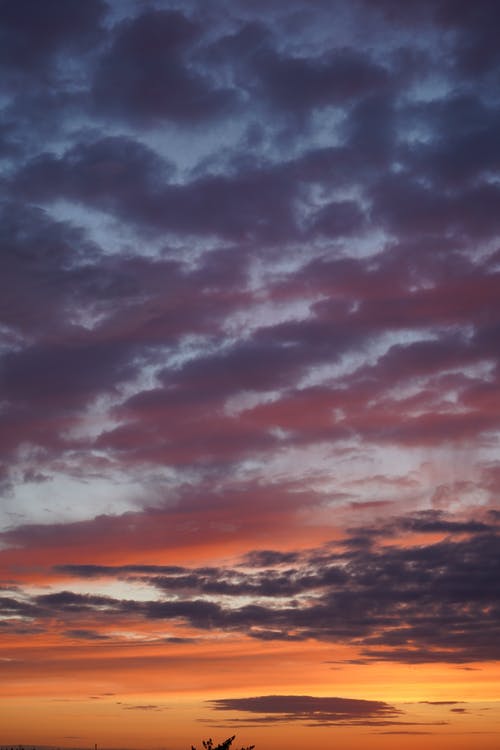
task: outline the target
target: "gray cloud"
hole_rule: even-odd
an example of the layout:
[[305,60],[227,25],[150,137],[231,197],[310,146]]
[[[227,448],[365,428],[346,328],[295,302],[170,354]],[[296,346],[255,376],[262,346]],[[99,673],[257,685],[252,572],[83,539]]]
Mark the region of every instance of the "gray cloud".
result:
[[[401,518],[375,529],[361,529],[357,532],[373,542],[364,546],[345,544],[338,548],[294,553],[292,567],[285,557],[266,552],[263,559],[249,557],[241,568],[196,568],[141,566],[58,566],[58,572],[86,579],[101,576],[145,584],[159,590],[161,598],[147,601],[119,600],[106,596],[75,594],[69,590],[40,595],[28,603],[7,596],[2,599],[4,612],[26,616],[41,625],[48,616],[61,618],[62,624],[79,612],[95,618],[96,623],[138,617],[154,622],[183,622],[202,631],[235,631],[260,640],[298,640],[313,639],[335,643],[351,643],[357,647],[362,658],[369,661],[397,661],[409,663],[446,662],[459,664],[498,659],[498,599],[496,583],[500,564],[497,527],[477,522],[449,523],[439,514]],[[444,534],[443,540],[415,546],[392,546],[384,541],[393,538],[397,534]],[[91,631],[66,628],[73,637],[85,637],[100,631],[94,625]],[[255,558],[260,568],[247,567]],[[273,602],[280,597],[279,607]]]
[[382,701],[375,701],[334,697],[315,697],[304,695],[268,695],[263,696],[244,698],[226,698],[209,701],[213,708],[218,711],[237,711],[242,713],[259,714],[255,721],[261,723],[271,723],[301,721],[311,722],[315,725],[335,724],[340,725],[359,724],[376,722],[385,723],[391,723],[403,712]]

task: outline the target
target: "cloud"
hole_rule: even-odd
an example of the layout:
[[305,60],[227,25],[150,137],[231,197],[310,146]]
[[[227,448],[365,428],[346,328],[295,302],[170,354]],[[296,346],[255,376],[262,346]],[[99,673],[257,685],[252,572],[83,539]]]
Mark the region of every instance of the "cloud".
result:
[[197,123],[201,120],[230,111],[235,95],[228,89],[220,88],[206,76],[193,70],[185,56],[189,48],[200,36],[200,26],[179,11],[161,10],[148,10],[132,19],[123,20],[115,31],[110,49],[103,55],[95,75],[92,93],[97,110],[102,113],[145,125],[153,124],[155,120],[171,120],[182,123]]
[[401,711],[382,701],[351,699],[332,697],[315,697],[304,695],[269,695],[245,698],[229,698],[217,699],[209,702],[215,711],[235,711],[253,714],[259,714],[255,721],[259,723],[271,723],[301,721],[312,722],[313,725],[362,725],[366,722],[370,726],[373,722],[388,723],[400,715]]
[[316,108],[334,105],[358,98],[364,94],[382,88],[387,81],[388,75],[385,69],[372,61],[364,54],[345,49],[321,58],[307,57],[294,57],[278,54],[273,50],[259,51],[255,60],[255,66],[262,85],[272,103],[296,114],[311,112]]
[[108,636],[104,634],[89,630],[83,629],[73,629],[65,632],[64,635],[70,638],[74,639],[78,639],[92,641],[107,640]]
[[[0,272],[1,490],[2,633],[27,640],[50,633],[63,654],[96,654],[83,665],[90,671],[107,648],[135,643],[181,654],[223,641],[273,650],[280,641],[291,651],[312,642],[325,649],[347,648],[347,663],[447,664],[462,669],[499,659],[498,598],[498,408],[500,300],[499,202],[498,7],[493,1],[324,2],[139,3],[0,1],[0,111]],[[287,704],[282,712],[242,710],[238,721],[273,723],[289,715],[314,724],[344,721],[383,722],[384,703],[363,704]]]
[[2,0],[1,9],[3,21],[0,63],[8,68],[30,74],[40,72],[51,63],[58,53],[85,49],[95,39],[107,5],[101,0],[90,0],[83,5],[76,0],[69,0],[63,7],[55,0],[48,0],[42,9],[40,5],[29,0],[18,2],[11,0]]
[[[45,153],[28,162],[12,179],[13,192],[36,201],[72,200],[112,214],[142,231],[161,233],[167,231],[182,236],[215,236],[227,241],[239,242],[257,238],[270,243],[305,237],[294,207],[304,184],[325,181],[325,165],[315,174],[310,175],[302,168],[307,158],[314,160],[314,153],[281,164],[263,160],[256,164],[237,165],[225,170],[207,171],[188,180],[175,179],[172,163],[162,158],[150,148],[130,137],[114,136],[91,142],[83,141],[70,148],[61,156]],[[354,201],[333,203],[329,211],[323,210],[316,220],[317,230],[340,235],[353,233],[362,214]]]
[[140,704],[138,705],[124,705],[123,708],[124,710],[147,711],[145,712],[152,711],[161,711],[165,710],[165,707],[153,704],[146,704],[142,705]]
[[434,732],[423,732],[415,731],[408,729],[406,730],[391,730],[383,732],[380,732],[380,734],[416,734],[431,735],[436,733]]
[[[199,631],[239,633],[262,641],[280,640],[287,641],[313,640],[355,646],[364,662],[389,661],[413,664],[443,662],[457,664],[498,659],[497,595],[495,585],[499,565],[497,528],[477,521],[447,522],[441,513],[399,518],[378,527],[355,530],[355,534],[371,540],[371,544],[351,546],[349,536],[344,543],[282,556],[268,552],[247,557],[234,567],[124,566],[58,565],[57,573],[89,581],[106,577],[144,586],[160,595],[148,600],[120,599],[107,595],[73,593],[70,589],[39,595],[30,602],[4,596],[4,611],[29,617],[35,625],[43,626],[48,617],[59,619],[64,632],[72,637],[94,637],[108,620],[179,623]],[[394,544],[394,540],[410,539],[416,533],[429,535],[432,541],[419,544]],[[78,613],[90,617],[88,628],[67,627],[70,619]]]

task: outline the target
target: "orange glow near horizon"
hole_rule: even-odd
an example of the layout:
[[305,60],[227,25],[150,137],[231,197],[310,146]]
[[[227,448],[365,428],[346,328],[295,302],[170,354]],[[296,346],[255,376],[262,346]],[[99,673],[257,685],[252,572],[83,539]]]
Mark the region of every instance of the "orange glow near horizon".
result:
[[[299,541],[293,522],[287,529],[291,535],[286,545],[277,534],[273,553],[261,551],[262,558],[245,558],[248,548],[257,549],[262,536],[234,538],[231,545],[178,548],[158,557],[143,554],[143,545],[119,553],[117,543],[110,558],[91,563],[84,545],[41,547],[25,552],[22,566],[20,549],[6,549],[1,553],[13,577],[4,597],[17,601],[0,644],[0,694],[5,710],[2,732],[3,744],[52,745],[57,747],[144,748],[183,750],[211,735],[221,740],[236,733],[239,744],[256,744],[258,750],[298,750],[309,742],[365,750],[366,744],[381,750],[397,748],[403,737],[407,748],[418,748],[423,738],[429,750],[468,749],[471,738],[480,736],[481,750],[493,750],[500,734],[500,667],[496,661],[446,662],[438,645],[429,648],[426,658],[411,661],[411,650],[420,648],[417,640],[400,662],[386,646],[383,659],[347,636],[334,642],[301,635],[302,620],[312,618],[323,587],[323,566],[338,596],[343,596],[343,577],[348,574],[362,599],[372,597],[362,580],[372,572],[363,562],[365,553],[370,564],[383,565],[384,575],[394,575],[392,558],[419,567],[422,552],[439,550],[448,538],[429,527],[424,533],[409,529],[395,538],[381,520],[382,540],[369,554],[346,548],[344,535],[332,526]],[[352,714],[331,713],[322,718],[321,709],[287,713],[288,697],[310,696],[312,700],[353,700]],[[283,696],[283,713],[254,712],[250,705],[255,696]],[[289,639],[276,636],[264,618],[279,617],[282,610],[292,622]],[[258,619],[248,634],[239,631],[238,620],[223,620],[247,611]],[[473,538],[458,526],[454,541],[457,549],[473,544]],[[220,607],[226,608],[220,625],[203,620],[206,606],[210,617],[220,617]],[[268,596],[267,584],[284,588],[279,598]],[[386,642],[383,619],[372,637]],[[363,713],[365,702],[374,702],[373,713]],[[229,701],[227,709],[216,708],[220,700]],[[318,584],[308,584],[310,577],[318,576]],[[193,585],[199,592],[186,598]]]
[[[422,516],[422,531],[404,527],[395,537],[391,517],[379,520],[380,540],[368,548],[351,544],[349,533],[332,525],[301,539],[294,521],[275,539],[272,552],[254,527],[254,538],[239,535],[228,545],[177,546],[173,552],[143,554],[143,539],[131,550],[120,551],[116,534],[112,551],[91,563],[84,541],[68,546],[34,545],[32,550],[6,549],[0,553],[12,577],[3,594],[12,613],[0,643],[0,694],[6,713],[2,728],[3,744],[52,745],[57,747],[156,748],[183,750],[211,735],[221,739],[236,734],[240,744],[256,744],[258,750],[297,750],[313,738],[319,747],[345,743],[350,748],[396,748],[403,737],[407,748],[418,748],[423,738],[429,750],[468,749],[467,738],[480,737],[481,750],[493,750],[500,734],[500,665],[494,660],[455,661],[454,643],[425,643],[425,656],[419,657],[418,626],[427,617],[425,608],[412,609],[415,589],[424,598],[428,591],[420,583],[431,575],[447,575],[454,586],[454,570],[435,573],[433,558],[445,544],[446,554],[477,555],[472,526],[457,526],[453,540],[434,529],[434,517]],[[360,593],[345,601],[354,611],[353,627],[357,627],[360,603],[376,612],[387,591],[397,602],[397,617],[379,618],[366,637],[361,629],[357,639],[346,633],[332,642],[303,628],[336,626],[329,611],[323,616],[325,584],[335,597],[345,597],[346,581]],[[397,589],[400,564],[412,586],[408,600],[401,599]],[[272,696],[282,696],[283,712],[265,708]],[[402,657],[392,655],[399,639],[409,639]],[[265,696],[262,711],[252,709],[252,700]],[[321,700],[333,702],[334,709],[322,715]],[[336,701],[354,701],[344,715]],[[373,577],[372,566],[384,576],[383,586]],[[295,710],[302,697],[314,707]],[[279,631],[283,616],[288,624],[286,637]],[[240,618],[251,623],[247,633],[240,626]],[[429,604],[439,614],[440,602],[432,599]],[[151,519],[137,520],[151,529]],[[30,716],[28,733],[24,718]]]
[[[4,744],[17,744],[21,733],[25,744],[77,747],[122,747],[182,750],[211,735],[222,739],[236,732],[238,743],[256,743],[258,750],[299,748],[312,737],[321,745],[349,743],[349,747],[363,749],[369,737],[370,747],[395,748],[404,735],[406,747],[418,747],[418,739],[426,736],[426,745],[433,750],[469,747],[466,740],[480,733],[482,748],[495,749],[500,729],[500,674],[497,664],[476,664],[473,670],[442,664],[400,665],[388,662],[369,665],[348,663],[356,656],[355,650],[314,643],[256,643],[251,639],[229,637],[190,644],[130,643],[117,644],[65,645],[56,638],[40,637],[28,646],[21,639],[4,645],[3,652],[11,654],[8,660],[0,654],[2,673],[0,688],[3,708],[2,735]],[[244,698],[250,695],[302,695],[306,679],[308,695],[386,701],[402,713],[384,727],[354,726],[307,727],[304,720],[265,726],[242,721],[241,713],[233,725],[234,712],[214,712],[209,703],[222,697]],[[29,715],[29,732],[24,726]]]
[[26,745],[51,745],[90,749],[96,744],[101,748],[165,748],[169,750],[182,750],[193,745],[201,747],[201,739],[210,736],[221,740],[233,734],[237,734],[237,743],[246,744],[253,743],[262,750],[302,748],[312,741],[320,747],[332,744],[362,750],[368,746],[379,748],[398,748],[404,736],[405,747],[418,747],[424,736],[427,747],[433,750],[470,749],[476,737],[487,750],[494,750],[498,745],[498,704],[485,701],[469,704],[463,713],[451,713],[453,706],[398,703],[395,707],[405,711],[405,723],[376,729],[356,726],[318,727],[313,728],[292,722],[271,727],[231,725],[231,717],[225,717],[224,726],[214,721],[212,712],[191,698],[164,699],[160,696],[140,693],[119,701],[114,697],[97,697],[92,700],[41,698],[37,700],[21,698],[3,700],[2,744],[16,744],[20,729],[29,715],[29,731],[25,726]]

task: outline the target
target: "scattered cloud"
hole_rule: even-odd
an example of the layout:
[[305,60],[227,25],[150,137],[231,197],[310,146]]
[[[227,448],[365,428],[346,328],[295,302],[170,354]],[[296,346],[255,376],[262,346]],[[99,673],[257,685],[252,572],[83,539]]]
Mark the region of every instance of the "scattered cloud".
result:
[[[497,525],[482,521],[451,521],[439,511],[393,519],[377,526],[351,530],[356,540],[361,536],[367,540],[365,545],[352,544],[352,536],[318,548],[281,554],[270,551],[250,553],[233,566],[201,567],[138,565],[111,566],[59,565],[54,570],[65,578],[69,588],[28,598],[4,596],[0,603],[12,629],[28,619],[31,626],[44,628],[46,622],[59,622],[64,637],[93,641],[109,639],[109,625],[126,627],[137,621],[179,623],[198,632],[235,632],[260,641],[306,641],[310,639],[356,646],[360,662],[389,661],[409,663],[446,662],[457,665],[499,659],[496,586],[500,563]],[[130,592],[128,599],[71,591],[71,581],[95,582],[106,580],[126,583]],[[182,633],[167,637],[165,643],[190,643],[192,635]],[[133,598],[131,585],[149,593],[148,597]],[[71,625],[76,616],[88,619],[88,628]],[[409,541],[414,533],[431,537],[426,543]]]
[[[325,0],[121,3],[110,0],[0,0],[0,245],[0,354],[2,431],[0,437],[0,630],[7,643],[1,657],[11,681],[26,684],[45,664],[10,651],[12,643],[47,645],[47,660],[79,659],[89,671],[100,653],[129,648],[130,664],[141,664],[150,646],[180,658],[220,642],[242,641],[251,649],[331,647],[334,667],[437,664],[478,674],[500,659],[499,455],[500,193],[498,4],[493,2]],[[286,695],[224,704],[249,726],[291,720],[321,725],[403,723],[392,704]],[[461,723],[468,711],[450,701],[429,701]],[[150,697],[129,709],[157,711]]]

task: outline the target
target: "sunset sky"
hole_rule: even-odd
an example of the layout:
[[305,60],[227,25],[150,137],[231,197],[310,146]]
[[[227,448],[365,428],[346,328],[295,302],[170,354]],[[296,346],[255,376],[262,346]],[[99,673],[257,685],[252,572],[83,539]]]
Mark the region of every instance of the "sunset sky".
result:
[[500,2],[489,0],[0,0],[0,340],[0,746],[187,750],[209,736],[265,750],[496,750],[500,742]]

